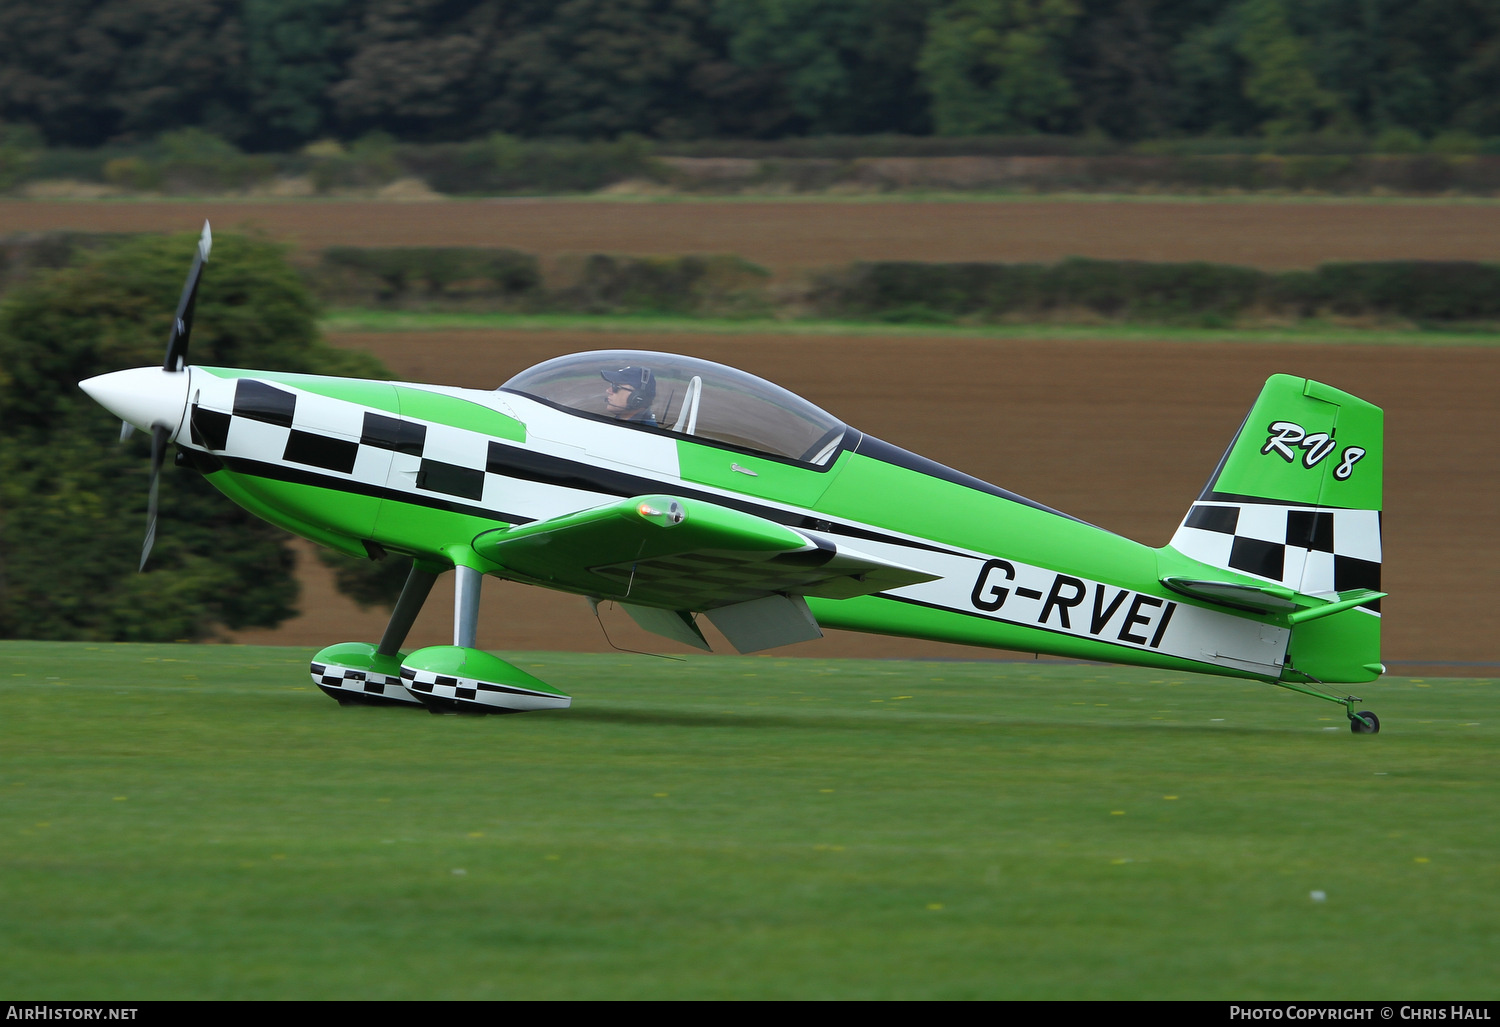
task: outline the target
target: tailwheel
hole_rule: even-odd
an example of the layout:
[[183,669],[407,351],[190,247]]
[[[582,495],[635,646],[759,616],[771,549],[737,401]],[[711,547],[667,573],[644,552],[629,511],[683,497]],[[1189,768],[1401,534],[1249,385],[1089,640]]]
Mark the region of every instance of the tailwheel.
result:
[[1378,717],[1370,711],[1356,712],[1350,711],[1349,716],[1351,731],[1356,734],[1377,734],[1380,730],[1380,723]]

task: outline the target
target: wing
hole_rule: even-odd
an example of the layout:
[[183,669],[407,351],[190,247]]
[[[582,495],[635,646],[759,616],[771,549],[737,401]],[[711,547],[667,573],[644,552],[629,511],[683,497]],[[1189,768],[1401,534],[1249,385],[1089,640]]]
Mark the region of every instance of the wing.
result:
[[[695,636],[687,611],[705,612],[742,653],[821,635],[802,597],[850,598],[937,578],[934,574],[888,562],[835,544],[820,536],[709,502],[657,495],[638,497],[544,521],[481,533],[471,544],[478,554],[502,566],[506,577],[623,604],[643,627],[685,641],[682,624]],[[645,611],[670,611],[666,617]]]

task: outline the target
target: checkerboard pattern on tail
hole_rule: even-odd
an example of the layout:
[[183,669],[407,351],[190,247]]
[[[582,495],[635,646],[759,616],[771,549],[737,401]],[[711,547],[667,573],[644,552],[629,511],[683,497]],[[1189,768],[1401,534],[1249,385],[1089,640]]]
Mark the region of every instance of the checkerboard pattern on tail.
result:
[[1214,566],[1229,568],[1269,580],[1306,594],[1321,595],[1361,588],[1379,590],[1381,561],[1381,515],[1379,510],[1333,509],[1265,503],[1203,502],[1195,502],[1169,544],[1184,555]]

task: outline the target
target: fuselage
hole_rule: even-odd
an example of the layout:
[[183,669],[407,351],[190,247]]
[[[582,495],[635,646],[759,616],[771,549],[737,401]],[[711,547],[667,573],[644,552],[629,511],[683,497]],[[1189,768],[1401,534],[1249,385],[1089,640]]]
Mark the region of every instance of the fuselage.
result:
[[1163,587],[1157,551],[837,424],[824,448],[794,457],[757,450],[735,435],[734,441],[588,415],[524,393],[192,366],[174,419],[171,397],[154,399],[189,461],[231,500],[298,535],[356,556],[409,555],[434,566],[463,566],[551,588],[559,585],[480,558],[469,545],[480,532],[551,519],[634,496],[664,494],[702,500],[756,515],[826,541],[934,575],[933,580],[850,599],[807,599],[821,626],[1006,649],[1275,680],[1280,673],[1290,632],[1269,619],[1211,607]]

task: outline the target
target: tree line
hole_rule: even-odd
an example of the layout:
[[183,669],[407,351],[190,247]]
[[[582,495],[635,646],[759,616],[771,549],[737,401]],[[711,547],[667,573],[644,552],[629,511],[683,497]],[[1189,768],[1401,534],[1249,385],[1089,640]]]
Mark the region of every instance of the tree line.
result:
[[409,142],[457,141],[502,133],[523,138],[774,139],[819,135],[1090,135],[1122,141],[1202,136],[1281,137],[1302,133],[1500,136],[1500,4],[1489,0],[972,0],[46,0],[0,4],[0,122],[52,146],[87,147],[143,141],[173,130],[195,127],[252,152],[285,151],[322,139],[354,139],[377,132]]

